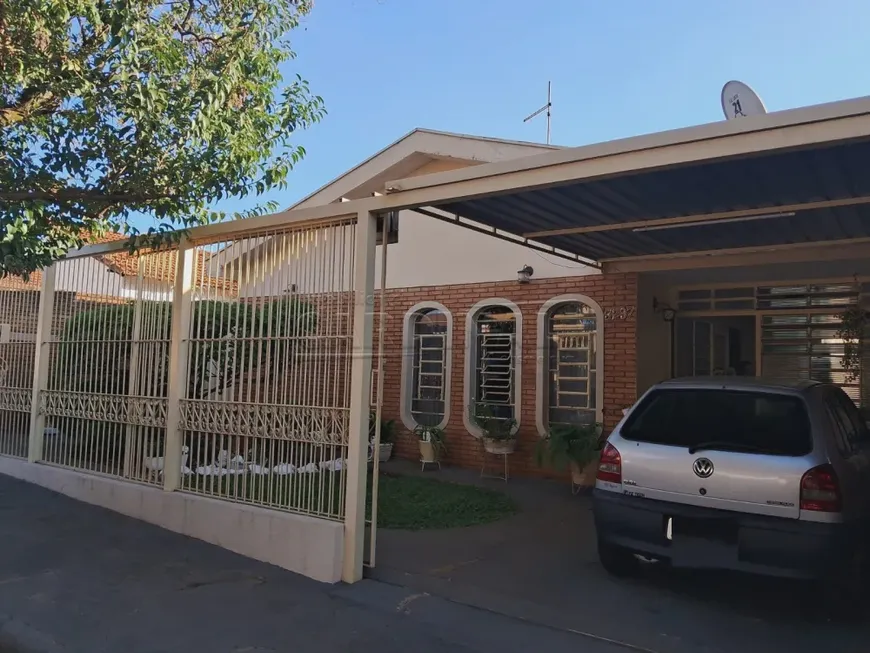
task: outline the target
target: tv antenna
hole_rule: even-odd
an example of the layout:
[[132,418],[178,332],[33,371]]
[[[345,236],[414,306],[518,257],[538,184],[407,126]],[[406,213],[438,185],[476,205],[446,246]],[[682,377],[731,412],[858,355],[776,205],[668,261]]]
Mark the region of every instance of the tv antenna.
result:
[[547,127],[546,144],[550,145],[551,125],[551,109],[552,105],[551,96],[551,82],[548,80],[547,103],[543,106],[528,116],[523,121],[524,123],[528,122],[542,113],[546,110]]

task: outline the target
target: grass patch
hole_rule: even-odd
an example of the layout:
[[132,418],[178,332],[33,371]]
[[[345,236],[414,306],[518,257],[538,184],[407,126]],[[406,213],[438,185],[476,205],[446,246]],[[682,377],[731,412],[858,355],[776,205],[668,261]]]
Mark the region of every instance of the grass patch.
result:
[[500,520],[515,514],[518,510],[516,503],[504,493],[480,487],[445,482],[431,478],[381,474],[379,483],[378,527],[409,530],[437,529],[461,527],[488,523]]
[[[378,523],[381,528],[412,530],[453,528],[494,522],[512,515],[519,511],[516,503],[504,493],[480,487],[445,482],[438,479],[380,473]],[[269,476],[249,475],[214,477],[182,477],[182,488],[217,497],[223,497],[254,504],[277,507],[305,513],[324,514],[337,518],[343,514],[343,495],[340,491],[338,473],[320,472],[290,477],[273,475]],[[367,492],[367,517],[371,517],[371,484]]]

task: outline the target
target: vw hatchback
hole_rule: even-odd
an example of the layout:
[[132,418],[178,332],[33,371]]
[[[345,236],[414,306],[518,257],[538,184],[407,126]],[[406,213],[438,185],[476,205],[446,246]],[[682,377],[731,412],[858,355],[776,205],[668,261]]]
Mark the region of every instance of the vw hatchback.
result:
[[870,433],[854,403],[838,386],[810,381],[776,381],[757,378],[717,377],[666,381],[650,389],[626,415],[608,439],[601,456],[593,499],[600,561],[609,573],[624,574],[641,560],[667,561],[675,567],[730,569],[790,577],[855,581],[865,577],[864,557],[870,531]]

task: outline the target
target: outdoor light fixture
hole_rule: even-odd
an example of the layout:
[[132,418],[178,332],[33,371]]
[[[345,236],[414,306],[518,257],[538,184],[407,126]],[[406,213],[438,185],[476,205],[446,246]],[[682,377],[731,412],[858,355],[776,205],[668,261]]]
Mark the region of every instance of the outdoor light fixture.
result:
[[796,212],[784,212],[782,213],[775,213],[735,217],[716,220],[702,220],[689,222],[670,224],[666,224],[634,228],[632,231],[636,233],[702,226],[724,224],[775,218],[790,217],[794,216]]
[[523,284],[529,283],[534,271],[532,267],[528,265],[524,265],[522,269],[517,272],[518,278],[518,283]]

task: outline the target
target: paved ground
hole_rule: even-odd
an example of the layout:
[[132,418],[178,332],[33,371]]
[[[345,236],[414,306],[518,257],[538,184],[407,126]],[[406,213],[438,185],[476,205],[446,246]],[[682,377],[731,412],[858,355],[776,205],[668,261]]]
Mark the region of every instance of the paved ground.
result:
[[[434,473],[444,480],[477,483],[509,492],[524,509],[515,517],[493,524],[462,529],[423,532],[379,531],[375,578],[554,627],[583,632],[651,650],[676,653],[713,652],[767,653],[776,649],[796,653],[824,651],[867,652],[870,639],[870,618],[855,624],[833,619],[820,603],[815,586],[729,574],[676,574],[653,568],[639,580],[617,581],[607,576],[597,562],[590,499],[572,495],[566,485],[513,479],[508,483],[480,480],[471,472],[447,469]],[[385,469],[416,474],[417,467],[391,463]]]
[[527,653],[538,649],[553,653],[617,653],[625,648],[572,633],[533,624],[397,586],[368,580],[352,586],[325,586],[220,549],[0,475],[0,651],[55,653],[199,653],[335,652],[420,653]]

